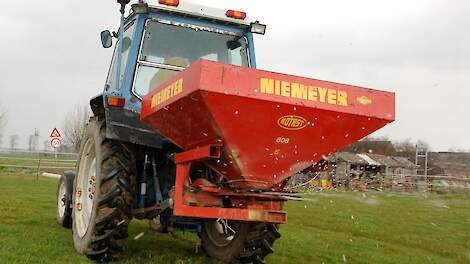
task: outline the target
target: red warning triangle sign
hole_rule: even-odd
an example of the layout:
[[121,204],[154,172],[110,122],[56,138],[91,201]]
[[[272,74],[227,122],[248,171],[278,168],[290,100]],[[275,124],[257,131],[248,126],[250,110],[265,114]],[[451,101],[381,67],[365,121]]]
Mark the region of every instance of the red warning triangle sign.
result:
[[61,135],[57,128],[56,129],[55,127],[50,135],[51,138],[61,138]]

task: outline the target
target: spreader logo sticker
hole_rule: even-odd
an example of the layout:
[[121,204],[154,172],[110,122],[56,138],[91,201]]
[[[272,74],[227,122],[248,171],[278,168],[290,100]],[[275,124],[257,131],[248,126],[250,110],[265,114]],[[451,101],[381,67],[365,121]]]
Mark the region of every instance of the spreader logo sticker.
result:
[[307,122],[306,123],[306,119],[302,117],[294,115],[285,115],[287,116],[280,117],[278,120],[278,125],[283,128],[289,130],[299,130],[305,127]]
[[260,87],[259,92],[270,95],[288,97],[297,99],[306,100],[334,105],[343,106],[348,106],[348,95],[346,91],[329,88],[313,86],[311,85],[281,80],[277,80],[268,78],[260,78]]
[[151,108],[154,108],[173,97],[179,94],[183,91],[183,79],[179,79],[173,83],[163,89],[152,96],[151,104]]
[[372,104],[372,100],[369,98],[365,96],[360,96],[362,97],[357,97],[357,101],[361,104],[363,105],[367,105]]

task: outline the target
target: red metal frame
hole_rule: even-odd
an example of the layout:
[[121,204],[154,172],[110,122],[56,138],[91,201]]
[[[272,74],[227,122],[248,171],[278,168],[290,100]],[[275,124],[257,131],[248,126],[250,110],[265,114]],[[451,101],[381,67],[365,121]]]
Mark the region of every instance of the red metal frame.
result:
[[[175,158],[176,166],[176,178],[174,200],[173,214],[177,216],[195,217],[202,218],[220,218],[233,220],[254,221],[277,223],[286,223],[287,219],[287,214],[282,208],[283,198],[274,196],[251,193],[234,193],[228,190],[216,188],[208,186],[200,189],[203,191],[199,193],[185,193],[185,189],[189,189],[189,180],[190,170],[192,162],[218,158],[221,156],[222,144],[213,144],[176,154]],[[205,207],[190,205],[186,203],[188,196],[193,200],[210,200],[214,204],[221,204],[222,198],[227,196],[252,200],[250,204],[235,208]],[[264,199],[264,201],[260,201],[256,199]]]

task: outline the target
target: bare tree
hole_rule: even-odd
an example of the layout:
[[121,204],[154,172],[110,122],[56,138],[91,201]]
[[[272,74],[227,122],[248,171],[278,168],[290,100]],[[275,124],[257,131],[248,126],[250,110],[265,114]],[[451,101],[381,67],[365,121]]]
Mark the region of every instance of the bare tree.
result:
[[81,141],[83,137],[86,124],[91,114],[90,110],[88,105],[76,105],[74,109],[67,113],[64,121],[63,130],[64,143],[69,146],[75,151],[78,152],[80,147]]
[[346,147],[343,151],[357,153],[373,153],[385,155],[395,155],[396,151],[392,143],[388,137],[376,137],[368,136],[357,142]]
[[430,144],[426,142],[423,140],[419,140],[416,142],[416,146],[418,146],[425,149],[429,151],[431,150],[431,148]]
[[408,139],[394,141],[392,142],[388,137],[384,136],[380,137],[376,137],[368,136],[357,142],[347,147],[344,151],[347,151],[357,153],[374,153],[386,155],[397,155],[409,158],[411,160],[415,157],[416,147],[419,146],[426,149],[430,151],[432,147],[426,141],[420,140],[414,141],[408,138]]
[[407,153],[414,153],[416,150],[416,143],[412,142],[413,141],[409,138],[407,139],[394,141],[394,145],[398,152]]
[[13,150],[15,150],[18,145],[18,141],[19,137],[18,135],[11,135],[10,138],[10,148]]

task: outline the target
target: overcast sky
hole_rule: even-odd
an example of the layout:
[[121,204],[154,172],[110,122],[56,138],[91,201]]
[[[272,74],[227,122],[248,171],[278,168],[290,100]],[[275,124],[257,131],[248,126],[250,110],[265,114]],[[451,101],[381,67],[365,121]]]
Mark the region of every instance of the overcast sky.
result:
[[[396,92],[397,114],[396,121],[374,134],[397,140],[409,138],[426,140],[436,150],[446,150],[450,148],[470,149],[470,1],[458,0],[419,0],[393,1],[369,0],[365,1],[335,0],[274,1],[230,0],[179,0],[196,2],[219,7],[245,10],[252,19],[268,24],[267,35],[256,37],[258,68]],[[115,0],[83,1],[58,0],[42,1],[2,1],[2,11],[0,15],[0,105],[8,111],[8,121],[3,142],[7,146],[9,134],[19,134],[22,148],[26,146],[27,138],[37,127],[41,132],[41,142],[46,140],[54,126],[61,127],[65,113],[71,111],[75,105],[87,103],[88,99],[102,91],[111,56],[112,50],[102,48],[99,39],[99,32],[104,29],[116,29],[118,22],[118,7]]]

